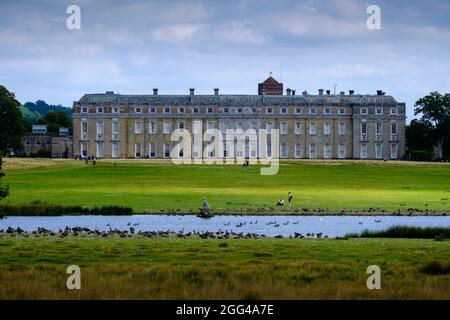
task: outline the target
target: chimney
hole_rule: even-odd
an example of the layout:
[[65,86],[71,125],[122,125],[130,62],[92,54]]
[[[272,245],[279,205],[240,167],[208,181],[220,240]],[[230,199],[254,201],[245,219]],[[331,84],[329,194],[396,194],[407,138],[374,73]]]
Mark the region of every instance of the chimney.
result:
[[331,94],[331,90],[326,90],[326,94],[329,95]]
[[296,92],[296,90],[292,90],[292,95],[295,96]]
[[107,96],[108,95],[110,95],[114,94],[114,91],[106,91]]
[[192,100],[194,96],[195,88],[191,88],[189,89],[190,91],[190,96],[191,100]]
[[342,90],[340,93],[341,96],[344,96],[345,94],[344,90],[343,92]]
[[318,91],[320,96],[322,96],[324,92],[324,89],[319,89]]
[[355,91],[353,90],[349,90],[349,95],[353,95]]
[[153,91],[153,95],[156,95],[154,96],[158,95],[158,88],[154,88]]
[[304,96],[307,96],[308,94],[308,92],[306,90],[302,92],[303,97]]
[[292,90],[289,88],[286,89],[286,93],[289,97],[292,93]]
[[219,88],[214,88],[214,95],[217,96],[219,95]]
[[381,90],[377,90],[377,95],[379,96],[383,95],[383,91]]

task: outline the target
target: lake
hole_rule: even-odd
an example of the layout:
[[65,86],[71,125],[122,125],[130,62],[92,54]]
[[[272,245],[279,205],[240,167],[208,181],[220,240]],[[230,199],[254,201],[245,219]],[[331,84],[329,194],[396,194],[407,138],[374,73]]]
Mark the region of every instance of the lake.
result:
[[383,230],[396,225],[428,227],[450,227],[450,217],[443,216],[323,216],[216,216],[209,219],[204,219],[189,215],[182,216],[152,215],[135,215],[131,216],[70,216],[48,217],[10,217],[0,220],[0,229],[15,228],[19,227],[24,230],[31,231],[41,227],[54,231],[67,227],[85,227],[93,230],[106,231],[110,228],[114,229],[127,230],[132,226],[136,231],[182,231],[186,232],[201,231],[208,231],[215,232],[220,230],[224,231],[263,234],[267,236],[281,235],[286,236],[292,235],[296,232],[304,234],[321,232],[331,238],[351,233],[362,232],[365,228],[374,231]]

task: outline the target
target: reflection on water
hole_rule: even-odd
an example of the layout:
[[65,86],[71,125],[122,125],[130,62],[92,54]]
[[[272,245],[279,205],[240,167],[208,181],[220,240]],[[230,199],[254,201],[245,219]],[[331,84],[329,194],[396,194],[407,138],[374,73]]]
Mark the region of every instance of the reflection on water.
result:
[[10,217],[0,220],[0,229],[7,229],[9,226],[15,228],[19,227],[27,231],[32,231],[40,227],[56,231],[69,227],[85,227],[93,230],[106,231],[110,228],[115,229],[126,230],[132,227],[137,231],[182,231],[186,232],[201,231],[208,231],[215,232],[219,230],[228,231],[263,234],[269,236],[281,235],[285,236],[294,235],[295,232],[304,234],[320,232],[330,237],[342,236],[348,233],[360,232],[365,229],[374,230],[383,230],[395,225],[430,227],[450,227],[450,217],[440,216],[417,216],[413,217],[383,216],[248,216],[218,216],[208,219],[202,219],[195,216],[136,215],[135,215],[133,216],[72,216],[50,217]]

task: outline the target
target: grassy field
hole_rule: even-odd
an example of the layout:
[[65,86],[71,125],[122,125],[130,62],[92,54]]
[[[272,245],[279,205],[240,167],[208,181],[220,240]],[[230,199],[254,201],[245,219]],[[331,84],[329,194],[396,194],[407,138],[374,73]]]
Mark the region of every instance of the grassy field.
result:
[[[163,238],[145,239],[137,237],[128,239],[68,238],[42,237],[38,238],[2,237],[0,241],[0,299],[450,299],[450,275],[428,275],[420,269],[432,261],[450,263],[450,241],[441,241],[404,239],[297,240],[279,239],[251,240],[214,240]],[[80,266],[82,289],[70,291],[66,288],[66,268],[72,264]],[[374,264],[381,268],[381,290],[367,290],[367,266]]]
[[[240,165],[181,165],[177,166],[166,162],[122,160],[115,165],[113,161],[98,161],[97,166],[87,165],[79,161],[69,160],[6,159],[4,165],[6,176],[4,180],[10,185],[11,195],[5,200],[15,204],[39,200],[66,205],[98,206],[107,205],[130,206],[137,212],[158,213],[162,210],[180,210],[185,213],[196,212],[201,203],[201,199],[204,195],[216,212],[256,212],[257,208],[264,208],[269,212],[270,206],[279,211],[294,212],[295,208],[324,209],[334,212],[344,209],[357,211],[372,208],[389,213],[400,208],[403,212],[410,208],[450,211],[450,165],[395,162],[373,162],[307,161],[282,163],[278,174],[273,176],[260,176],[259,171],[260,167],[256,165],[244,170]],[[277,209],[274,205],[278,199],[285,198],[289,191],[294,194],[293,209]]]

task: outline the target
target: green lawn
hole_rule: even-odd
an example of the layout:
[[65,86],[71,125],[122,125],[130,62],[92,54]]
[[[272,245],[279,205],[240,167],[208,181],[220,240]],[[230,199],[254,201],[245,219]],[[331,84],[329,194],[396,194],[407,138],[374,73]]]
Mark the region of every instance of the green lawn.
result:
[[[175,165],[167,163],[144,161],[119,161],[116,167],[112,161],[99,161],[97,166],[86,166],[82,162],[72,160],[51,162],[47,159],[44,166],[31,169],[21,168],[19,159],[7,160],[5,166],[6,176],[4,180],[10,185],[11,195],[5,200],[14,203],[41,200],[58,204],[90,206],[113,205],[130,206],[137,212],[158,212],[162,209],[179,209],[186,213],[192,210],[196,212],[201,203],[203,195],[217,212],[240,212],[241,208],[255,210],[259,207],[271,208],[279,198],[286,198],[287,192],[292,192],[294,196],[293,208],[326,209],[333,211],[344,209],[363,210],[371,208],[384,209],[390,212],[394,210],[411,208],[450,211],[450,165],[442,164],[415,164],[372,162],[363,163],[351,162],[287,162],[282,164],[278,174],[273,176],[260,176],[259,171],[260,167],[255,165],[246,170],[237,165]],[[15,161],[19,169],[12,166],[8,170],[8,161]]]
[[[137,237],[124,239],[118,238],[71,238],[43,237],[33,238],[0,236],[0,299],[450,299],[450,274],[431,275],[422,271],[422,267],[434,261],[447,265],[450,261],[450,241],[402,239],[352,239],[348,240],[318,239],[298,240],[292,239],[236,240],[213,240],[165,238],[150,239]],[[66,287],[66,268],[73,264],[80,266],[82,290],[69,291]],[[368,290],[366,286],[367,275],[366,270],[369,265],[378,265],[381,270],[381,290]]]

